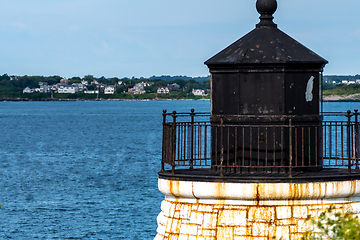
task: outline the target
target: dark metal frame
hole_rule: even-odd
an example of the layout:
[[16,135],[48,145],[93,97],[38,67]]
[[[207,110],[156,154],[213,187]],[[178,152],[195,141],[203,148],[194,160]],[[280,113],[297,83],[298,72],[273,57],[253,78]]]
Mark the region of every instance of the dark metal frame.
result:
[[[190,113],[179,113],[175,112],[169,113],[163,110],[163,138],[161,172],[169,172],[176,175],[176,171],[185,169],[192,170],[210,168],[220,177],[226,174],[245,175],[254,171],[258,173],[285,173],[291,179],[295,171],[306,171],[310,168],[318,169],[329,168],[348,168],[348,175],[353,173],[355,169],[359,169],[359,133],[358,110],[351,112],[350,110],[345,113],[325,113],[321,115],[324,120],[317,124],[300,124],[293,121],[297,116],[263,116],[274,119],[287,117],[286,123],[276,124],[246,124],[230,123],[227,119],[254,117],[241,115],[235,116],[219,115],[215,116],[208,113],[197,113],[192,109]],[[239,146],[244,153],[244,141],[239,145],[236,141],[240,135],[244,136],[245,131],[249,132],[248,139],[257,138],[257,144],[265,144],[265,160],[260,161],[260,153],[251,149],[260,149],[258,145],[249,149],[250,159],[258,158],[258,161],[250,161],[250,164],[244,164],[245,155],[237,156]],[[268,142],[275,143],[275,132],[280,133],[280,147],[286,137],[288,141],[288,149],[280,148],[277,156],[280,156],[281,163],[275,162],[275,153],[267,149]],[[319,161],[306,162],[306,150],[309,154],[315,149],[316,153],[312,153]],[[320,135],[311,140],[302,141],[303,136],[310,136],[311,131]],[[210,117],[221,119],[218,123],[210,122]],[[260,129],[264,130],[264,138],[260,141]],[[235,151],[231,155],[229,146],[235,146]],[[344,117],[344,121],[333,120],[340,117]],[[310,143],[321,148],[310,148]],[[220,137],[211,137],[211,133],[220,135]],[[271,135],[274,139],[269,139],[267,135]],[[239,159],[239,161],[230,161],[230,159]],[[273,154],[273,159],[266,157]],[[293,157],[301,160],[293,161]],[[308,130],[308,134],[303,135]]]

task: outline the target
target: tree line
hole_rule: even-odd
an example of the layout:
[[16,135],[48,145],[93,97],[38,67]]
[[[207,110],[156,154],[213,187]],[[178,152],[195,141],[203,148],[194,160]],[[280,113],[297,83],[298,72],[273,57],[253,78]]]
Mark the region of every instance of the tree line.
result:
[[323,89],[323,95],[327,96],[332,95],[346,95],[360,93],[360,84],[338,84],[324,83],[322,87]]
[[[153,99],[157,98],[172,99],[190,99],[199,98],[191,94],[192,89],[200,89],[205,90],[210,89],[210,80],[197,81],[193,79],[188,80],[180,79],[176,79],[171,81],[167,81],[163,79],[151,77],[151,79],[143,78],[116,78],[118,77],[107,78],[103,76],[98,78],[92,75],[86,75],[83,77],[74,77],[68,78],[68,84],[80,83],[84,80],[89,83],[88,90],[92,90],[96,89],[96,85],[90,85],[91,82],[95,81],[100,84],[109,85],[116,85],[116,94],[110,96],[100,93],[100,98],[137,99]],[[0,99],[7,99],[24,98],[36,100],[50,98],[50,93],[41,93],[23,94],[23,89],[27,87],[32,88],[39,88],[39,82],[46,82],[50,85],[58,84],[63,77],[57,75],[51,76],[9,76],[5,74],[0,77]],[[99,97],[80,92],[75,94],[54,94],[53,98],[86,99],[93,99]],[[152,82],[152,86],[145,87],[145,94],[135,95],[128,93],[128,89],[141,82]],[[173,83],[179,84],[179,89],[168,94],[156,95],[157,87],[166,86]]]
[[[196,97],[191,94],[192,89],[199,89],[206,90],[210,89],[210,82],[209,77],[191,79],[185,76],[179,76],[174,80],[175,77],[165,76],[145,78],[141,77],[142,78],[116,78],[118,77],[107,78],[103,76],[98,78],[92,75],[86,75],[83,77],[72,77],[68,79],[70,84],[75,83],[79,83],[84,80],[90,83],[95,80],[99,83],[109,85],[117,85],[116,95],[110,96],[101,95],[102,98],[147,99],[161,98],[168,99],[186,99],[203,98],[201,97]],[[35,88],[39,87],[39,82],[46,82],[50,85],[58,84],[63,77],[57,75],[49,76],[11,76],[4,74],[0,76],[0,99],[29,98],[35,100],[45,98],[50,98],[49,94],[43,94],[37,93],[30,96],[22,93],[23,89],[27,87],[31,88]],[[340,81],[345,80],[353,81],[360,79],[360,75],[348,76],[342,76],[330,75],[328,76],[324,76],[324,82],[322,86],[324,96],[325,95],[343,95],[360,93],[360,84],[341,84]],[[127,89],[141,82],[153,82],[154,84],[144,89],[147,93],[135,96],[127,93]],[[167,86],[172,83],[176,83],[180,86],[179,90],[173,91],[168,95],[155,95],[158,86]],[[74,99],[78,98],[83,99],[94,99],[97,97],[87,94],[78,93],[74,94],[57,94],[54,98],[67,98]],[[89,85],[88,90],[93,90],[97,87],[94,85]],[[124,84],[119,85],[120,81]],[[333,83],[335,80],[336,84]]]

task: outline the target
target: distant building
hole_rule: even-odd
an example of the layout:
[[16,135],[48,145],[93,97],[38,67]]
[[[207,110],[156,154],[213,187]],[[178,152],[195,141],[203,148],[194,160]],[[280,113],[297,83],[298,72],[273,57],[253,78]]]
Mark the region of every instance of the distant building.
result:
[[83,91],[85,87],[86,86],[81,83],[74,83],[71,85],[75,86],[76,90],[75,89],[76,92]]
[[93,85],[93,84],[98,85],[100,83],[94,79],[90,84]]
[[64,78],[60,80],[60,85],[68,85],[68,79]]
[[344,84],[348,84],[348,80],[342,80],[342,82],[340,83]]
[[108,85],[110,86],[106,86],[104,90],[104,93],[107,94],[114,94],[115,92],[115,86],[113,85]]
[[157,87],[157,93],[160,94],[169,94],[170,93],[169,88],[170,87],[159,86],[161,87]]
[[50,91],[50,87],[52,87],[48,85],[48,82],[40,82],[38,83],[40,87],[39,90],[39,92],[44,93],[49,93]]
[[100,91],[96,90],[84,90],[84,93],[87,94],[96,94]]
[[81,83],[82,84],[85,86],[88,86],[88,81],[84,80],[82,80]]
[[101,83],[100,82],[97,86],[97,88],[102,94],[104,92],[106,85]]
[[148,86],[148,84],[143,82],[135,84],[135,86],[132,86],[134,87],[128,89],[128,93],[129,92],[133,94],[144,94],[145,92],[144,87],[147,86]]
[[196,96],[204,96],[205,94],[205,90],[199,89],[192,89],[192,94],[194,94]]
[[172,83],[174,84],[169,84],[168,86],[170,90],[172,90],[176,91],[180,89],[180,85],[176,84],[178,83]]
[[58,88],[58,93],[76,93],[76,86],[72,85],[59,85]]
[[28,87],[27,86],[24,90],[23,88],[23,93],[31,93],[34,91]]

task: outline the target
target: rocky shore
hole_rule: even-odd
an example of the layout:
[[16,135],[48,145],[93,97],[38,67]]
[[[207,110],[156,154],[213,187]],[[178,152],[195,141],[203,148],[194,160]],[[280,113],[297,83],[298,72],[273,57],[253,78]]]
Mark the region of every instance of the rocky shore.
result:
[[326,102],[359,102],[360,100],[360,94],[352,94],[348,95],[337,95],[323,96],[323,101]]

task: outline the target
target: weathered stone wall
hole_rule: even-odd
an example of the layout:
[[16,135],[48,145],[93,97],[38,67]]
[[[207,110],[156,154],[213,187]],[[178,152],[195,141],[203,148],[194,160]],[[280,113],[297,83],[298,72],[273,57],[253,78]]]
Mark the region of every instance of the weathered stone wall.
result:
[[302,235],[307,229],[307,224],[306,219],[308,215],[315,217],[333,205],[341,212],[358,210],[358,203],[332,203],[329,201],[320,204],[316,200],[313,205],[308,199],[304,205],[298,200],[295,205],[262,205],[256,206],[252,205],[220,204],[205,204],[196,202],[190,203],[176,200],[174,201],[167,199],[162,202],[161,207],[161,212],[157,218],[158,224],[157,235],[154,240],[251,240],[255,239],[260,240],[267,240],[273,238],[287,240],[300,239]]
[[160,178],[158,182],[159,190],[166,195],[161,207],[161,212],[158,217],[158,226],[156,240],[265,240],[273,238],[287,240],[300,239],[302,235],[307,229],[306,216],[317,217],[320,213],[325,211],[333,204],[337,210],[343,212],[350,211],[360,214],[360,180],[293,183],[261,183],[217,182],[207,182],[172,180]]

